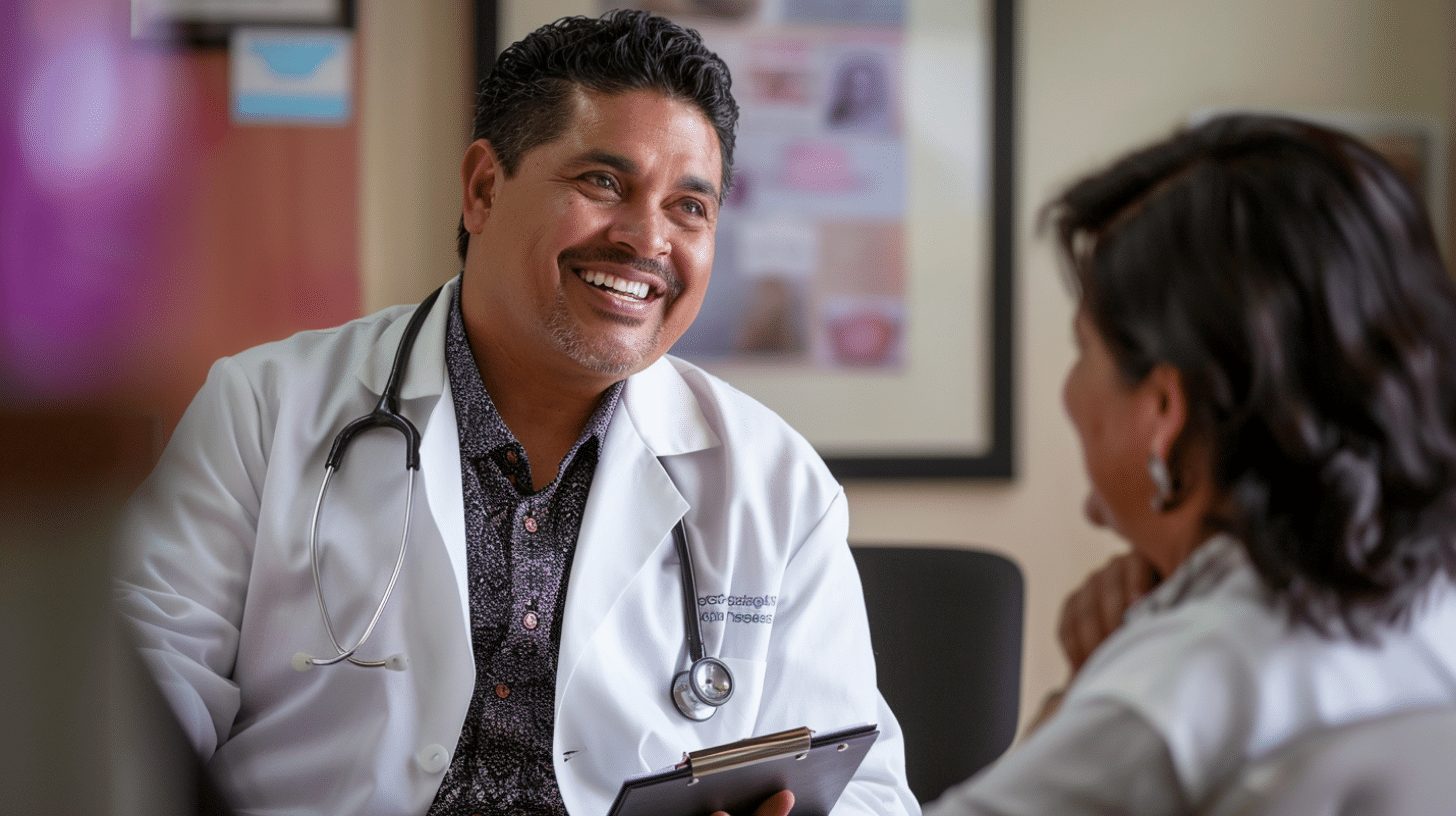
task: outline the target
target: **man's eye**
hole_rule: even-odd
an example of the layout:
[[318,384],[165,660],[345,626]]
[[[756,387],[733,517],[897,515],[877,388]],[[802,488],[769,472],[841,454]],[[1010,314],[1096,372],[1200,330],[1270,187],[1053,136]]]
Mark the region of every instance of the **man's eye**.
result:
[[616,190],[616,185],[615,181],[611,176],[600,173],[592,173],[586,177],[588,182],[593,186],[606,190]]
[[702,216],[706,215],[706,208],[700,202],[693,200],[688,200],[682,205],[684,210],[690,214],[696,216]]

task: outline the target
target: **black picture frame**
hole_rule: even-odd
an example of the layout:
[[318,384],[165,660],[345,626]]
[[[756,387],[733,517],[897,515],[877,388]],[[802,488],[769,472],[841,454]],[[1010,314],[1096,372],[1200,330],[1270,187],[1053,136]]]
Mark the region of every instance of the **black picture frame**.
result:
[[[826,453],[825,460],[836,478],[862,480],[891,479],[953,479],[1008,480],[1015,477],[1016,463],[1014,368],[1015,358],[1014,314],[1015,304],[1014,270],[1016,151],[1015,104],[1016,0],[987,0],[991,17],[992,49],[991,59],[990,266],[989,314],[984,316],[990,325],[990,445],[978,455],[846,456]],[[474,0],[477,83],[486,76],[499,52],[498,0]]]
[[304,28],[320,27],[353,29],[356,18],[356,0],[335,0],[335,11],[326,18],[281,15],[275,18],[230,15],[225,9],[209,15],[204,14],[181,16],[164,20],[143,20],[138,18],[137,0],[132,0],[131,13],[131,35],[133,39],[166,46],[202,49],[227,48],[233,28],[244,26]]

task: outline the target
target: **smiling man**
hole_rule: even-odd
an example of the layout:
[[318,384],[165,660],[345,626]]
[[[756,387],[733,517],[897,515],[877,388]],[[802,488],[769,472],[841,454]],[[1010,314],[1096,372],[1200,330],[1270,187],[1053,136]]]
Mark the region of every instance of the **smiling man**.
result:
[[673,98],[656,89],[633,89],[610,93],[576,86],[558,102],[569,125],[563,133],[510,162],[485,138],[478,138],[467,151],[464,166],[463,228],[467,233],[462,304],[465,327],[488,393],[536,467],[533,486],[539,489],[554,479],[558,464],[609,387],[658,360],[693,321],[702,302],[712,265],[716,219],[726,173],[718,132],[694,101]]
[[[882,733],[841,798],[834,813],[915,814],[898,726],[879,695],[857,573],[848,549],[845,495],[809,445],[770,411],[700,369],[665,354],[696,317],[711,273],[718,208],[730,183],[736,113],[725,65],[690,31],[639,11],[547,25],[505,51],[480,90],[474,136],[462,162],[461,274],[417,307],[396,307],[328,331],[307,332],[218,362],[126,516],[117,585],[120,610],[184,729],[232,804],[245,811],[345,814],[606,813],[623,779],[676,764],[684,752],[805,725],[820,732],[874,722]],[[759,813],[783,813],[791,800],[775,795]]]

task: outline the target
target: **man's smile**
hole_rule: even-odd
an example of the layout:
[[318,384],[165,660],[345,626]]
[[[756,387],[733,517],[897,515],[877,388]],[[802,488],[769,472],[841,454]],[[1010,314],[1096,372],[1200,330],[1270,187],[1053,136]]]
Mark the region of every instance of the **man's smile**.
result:
[[607,294],[623,305],[639,308],[665,297],[669,304],[682,290],[682,280],[670,266],[656,259],[641,258],[615,247],[577,247],[563,251],[557,260],[562,268],[590,286]]
[[605,272],[574,268],[572,271],[584,282],[617,295],[637,301],[646,301],[652,294],[653,287],[645,281],[631,281]]

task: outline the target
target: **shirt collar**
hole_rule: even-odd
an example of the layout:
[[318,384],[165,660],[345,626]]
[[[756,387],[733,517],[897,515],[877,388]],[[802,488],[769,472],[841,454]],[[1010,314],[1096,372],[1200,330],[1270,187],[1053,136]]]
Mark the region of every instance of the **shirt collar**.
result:
[[1160,613],[1195,598],[1210,594],[1228,577],[1248,562],[1248,556],[1237,539],[1225,533],[1219,533],[1206,540],[1189,554],[1182,564],[1147,595],[1127,611],[1126,621]]

